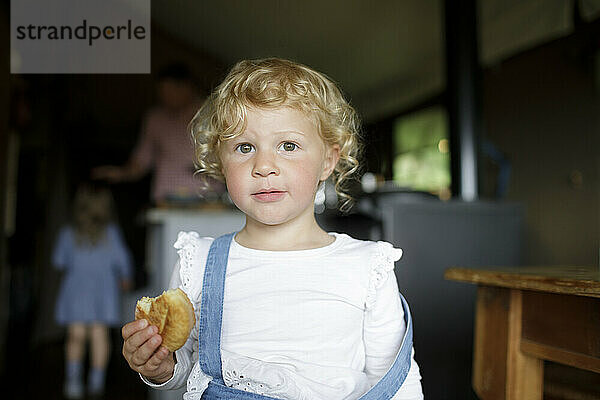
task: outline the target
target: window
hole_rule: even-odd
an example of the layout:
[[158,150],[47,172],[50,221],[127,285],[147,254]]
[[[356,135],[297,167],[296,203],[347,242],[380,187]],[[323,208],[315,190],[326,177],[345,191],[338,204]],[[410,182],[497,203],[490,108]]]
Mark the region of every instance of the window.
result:
[[450,170],[450,157],[448,137],[448,123],[446,110],[440,106],[435,106],[421,110],[396,118],[393,124],[393,134],[394,156],[393,163],[393,180],[399,186],[406,189],[430,192],[446,199],[450,196],[451,175]]

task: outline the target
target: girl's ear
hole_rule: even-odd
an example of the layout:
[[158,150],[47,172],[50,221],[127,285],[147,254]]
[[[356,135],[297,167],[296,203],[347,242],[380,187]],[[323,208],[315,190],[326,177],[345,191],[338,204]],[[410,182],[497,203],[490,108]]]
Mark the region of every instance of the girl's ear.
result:
[[323,165],[323,169],[320,181],[325,181],[332,173],[335,169],[340,157],[340,147],[337,143],[333,145],[327,147],[327,148]]

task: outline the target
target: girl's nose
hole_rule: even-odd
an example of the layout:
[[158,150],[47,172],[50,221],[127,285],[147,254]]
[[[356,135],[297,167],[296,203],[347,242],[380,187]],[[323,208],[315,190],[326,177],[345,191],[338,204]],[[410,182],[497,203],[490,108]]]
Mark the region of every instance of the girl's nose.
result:
[[266,177],[270,175],[279,175],[279,169],[273,155],[266,152],[257,151],[254,159],[255,159],[254,167],[252,172],[253,176],[258,177]]

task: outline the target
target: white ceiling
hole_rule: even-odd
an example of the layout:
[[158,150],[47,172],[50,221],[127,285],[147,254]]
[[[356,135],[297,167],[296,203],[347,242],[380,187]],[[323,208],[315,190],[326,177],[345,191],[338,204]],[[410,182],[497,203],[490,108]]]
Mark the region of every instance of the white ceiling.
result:
[[[238,59],[274,56],[288,58],[307,64],[325,73],[338,82],[361,114],[367,120],[398,112],[443,91],[444,84],[443,0],[381,0],[377,1],[355,0],[243,0],[227,1],[205,0],[153,0],[152,5],[152,22],[193,46],[217,57],[227,64],[234,64]],[[567,33],[571,28],[573,0],[481,0],[480,13],[483,62],[487,64],[496,62],[518,51]]]

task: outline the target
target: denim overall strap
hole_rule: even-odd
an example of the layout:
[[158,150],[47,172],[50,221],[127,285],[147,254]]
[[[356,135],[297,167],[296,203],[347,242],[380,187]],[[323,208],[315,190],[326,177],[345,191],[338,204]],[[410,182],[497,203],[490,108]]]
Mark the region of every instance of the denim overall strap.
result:
[[[205,268],[201,302],[199,337],[199,363],[202,371],[213,378],[201,396],[203,400],[277,400],[274,398],[228,387],[223,383],[220,346],[225,279],[230,243],[236,233],[231,233],[220,237],[214,240],[209,251]],[[399,351],[394,362],[386,374],[369,391],[359,398],[359,400],[389,400],[396,393],[403,383],[410,368],[412,352],[412,336],[413,332],[411,315],[407,302],[400,293],[406,325],[405,334]]]
[[201,396],[203,400],[256,400],[264,399],[277,400],[273,398],[225,386],[222,374],[222,369],[220,349],[223,305],[225,280],[229,249],[234,236],[235,232],[220,237],[214,240],[210,247],[205,268],[201,299],[199,337],[199,364],[202,371],[213,378]]
[[219,383],[223,383],[220,348],[223,304],[226,269],[231,241],[236,232],[219,237],[214,240],[210,247],[206,262],[202,287],[199,332],[199,362],[201,370]]

